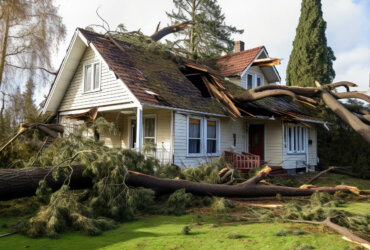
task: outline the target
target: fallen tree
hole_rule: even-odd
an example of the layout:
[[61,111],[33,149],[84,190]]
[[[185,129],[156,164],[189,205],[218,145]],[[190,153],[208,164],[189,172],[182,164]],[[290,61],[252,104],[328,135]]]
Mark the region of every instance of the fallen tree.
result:
[[[266,167],[255,176],[244,182],[236,185],[212,184],[194,182],[178,179],[172,179],[160,178],[128,170],[129,174],[126,181],[126,185],[134,187],[142,187],[154,190],[157,194],[172,193],[180,189],[185,189],[185,191],[195,195],[206,196],[235,197],[250,197],[273,196],[279,194],[283,196],[307,196],[311,195],[315,192],[323,192],[334,193],[338,191],[353,192],[359,195],[359,190],[354,187],[344,186],[326,187],[303,186],[300,188],[270,185],[258,185],[258,183],[266,177],[272,168]],[[54,190],[59,189],[66,180],[55,180],[51,174],[53,167],[47,167],[45,168],[4,169],[0,170],[0,188],[1,200],[4,200],[35,195],[37,189],[40,181],[45,180],[50,187]],[[87,167],[83,165],[75,165],[70,167],[73,169],[69,185],[71,189],[80,189],[91,188],[92,184],[92,180],[82,174]]]
[[[370,131],[369,118],[366,110],[361,113],[363,114],[354,114],[345,107],[337,100],[347,98],[355,98],[360,99],[370,104],[370,97],[362,92],[350,92],[350,87],[357,87],[357,85],[351,82],[345,81],[323,85],[315,81],[317,88],[309,87],[302,87],[275,85],[265,85],[248,90],[240,97],[234,98],[238,101],[243,103],[260,99],[270,96],[288,96],[307,105],[315,106],[319,103],[312,98],[320,98],[327,106],[331,110],[354,130],[358,133],[370,144]],[[340,93],[331,92],[339,87],[345,87],[348,92]]]

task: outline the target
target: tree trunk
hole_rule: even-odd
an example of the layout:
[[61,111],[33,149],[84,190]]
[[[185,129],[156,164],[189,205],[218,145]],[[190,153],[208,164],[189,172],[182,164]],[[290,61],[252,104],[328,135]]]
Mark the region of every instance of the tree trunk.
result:
[[181,31],[188,27],[188,25],[191,25],[196,23],[192,21],[188,21],[182,23],[169,26],[159,30],[160,31],[156,31],[151,37],[152,40],[157,41],[158,41],[165,36],[169,35],[169,34]]
[[[147,175],[132,171],[129,171],[129,176],[125,184],[134,187],[142,187],[154,190],[157,194],[170,193],[183,188],[188,192],[197,195],[206,196],[204,195],[226,197],[249,197],[272,196],[279,194],[286,196],[308,196],[312,194],[316,191],[322,191],[332,193],[339,191],[350,191],[350,188],[345,186],[331,187],[325,187],[306,189],[269,185],[257,185],[272,169],[267,167],[258,174],[245,182],[236,185],[210,184],[200,183],[183,180],[177,180],[161,178]],[[44,168],[5,169],[0,170],[0,200],[4,200],[34,195],[38,185],[39,181],[45,179],[50,187],[54,190],[58,189],[62,185],[61,181],[55,182],[51,176],[52,167]],[[73,172],[70,184],[71,189],[77,189],[90,188],[92,184],[90,179],[83,176],[85,165],[77,165],[73,167]]]
[[8,40],[9,36],[8,37],[9,29],[9,22],[10,16],[9,18],[10,13],[9,12],[9,8],[7,11],[6,9],[2,11],[6,12],[5,13],[5,20],[4,35],[2,43],[1,53],[0,60],[0,86],[1,88],[3,76],[5,65],[6,53],[8,44]]

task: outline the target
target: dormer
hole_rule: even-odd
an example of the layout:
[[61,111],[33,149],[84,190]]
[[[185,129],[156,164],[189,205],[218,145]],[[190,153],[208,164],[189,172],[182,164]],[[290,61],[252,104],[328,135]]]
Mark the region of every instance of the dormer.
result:
[[275,84],[281,81],[279,74],[274,65],[280,64],[280,59],[274,58],[270,58],[265,47],[263,46],[258,47],[246,50],[244,50],[244,42],[236,40],[233,54],[222,56],[216,63],[219,68],[219,74],[234,83],[241,86],[246,89],[252,88],[268,84]]

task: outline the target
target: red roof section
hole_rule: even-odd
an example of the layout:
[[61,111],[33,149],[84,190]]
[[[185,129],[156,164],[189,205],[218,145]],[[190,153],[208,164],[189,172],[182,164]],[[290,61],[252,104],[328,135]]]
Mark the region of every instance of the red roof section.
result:
[[219,68],[219,74],[223,76],[230,76],[241,72],[252,63],[258,54],[264,47],[265,46],[261,46],[254,48],[224,56],[217,60],[216,64]]

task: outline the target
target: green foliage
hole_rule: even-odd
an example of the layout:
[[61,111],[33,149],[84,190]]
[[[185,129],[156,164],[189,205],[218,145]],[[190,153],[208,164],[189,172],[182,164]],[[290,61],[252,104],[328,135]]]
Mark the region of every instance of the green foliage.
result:
[[163,178],[168,178],[173,179],[177,177],[183,179],[184,177],[184,175],[180,167],[173,165],[169,164],[159,165],[155,173],[156,176]]
[[294,86],[310,87],[315,86],[315,79],[321,83],[331,83],[335,76],[335,72],[333,68],[333,61],[336,59],[333,51],[327,44],[327,40],[325,35],[326,23],[323,18],[323,14],[321,8],[321,0],[302,0],[301,10],[301,14],[296,31],[296,36],[293,43],[293,47],[287,68],[286,81],[287,85]]
[[169,214],[180,215],[185,214],[185,209],[191,205],[191,202],[193,195],[185,192],[185,189],[180,189],[171,194],[167,201],[167,210]]
[[[323,110],[322,119],[334,125],[329,125],[330,130],[328,132],[323,126],[318,126],[318,156],[320,160],[320,165],[328,167],[333,166],[344,167],[348,166],[350,170],[363,178],[370,178],[370,148],[368,143],[363,139],[361,135],[356,132],[338,117],[330,110]],[[353,101],[349,101],[343,105],[348,109],[359,114],[359,110],[364,109],[370,109],[369,105],[366,106],[359,102]]]
[[40,202],[44,203],[48,203],[49,201],[50,196],[52,192],[52,189],[49,187],[48,186],[46,181],[45,180],[41,180],[39,183],[39,186],[37,190],[36,191],[36,196]]
[[[104,230],[112,227],[112,221],[131,220],[137,210],[146,211],[154,204],[154,191],[145,189],[129,189],[125,183],[128,176],[128,166],[133,170],[152,174],[157,161],[130,150],[112,149],[105,146],[94,138],[84,137],[83,134],[87,126],[78,132],[67,137],[56,141],[45,149],[38,159],[41,164],[56,166],[50,174],[54,179],[65,184],[58,190],[51,195],[49,203],[40,209],[37,215],[31,219],[22,231],[32,237],[44,236],[55,237],[60,233],[69,230],[76,230],[91,235],[98,235]],[[70,191],[68,186],[72,164],[87,166],[83,174],[92,180],[93,186],[91,190],[80,193]],[[51,191],[47,186],[45,181],[40,181],[37,195],[42,202],[47,202]],[[114,132],[114,127],[101,118],[97,123],[88,125],[94,127],[99,131],[109,131]]]
[[205,57],[219,56],[222,51],[232,52],[234,43],[230,35],[243,33],[243,30],[239,30],[232,26],[226,25],[225,21],[225,17],[221,9],[216,0],[172,0],[176,8],[170,13],[166,13],[171,20],[171,24],[183,23],[181,22],[192,21],[197,23],[174,35],[179,38],[174,43],[167,41],[169,45],[174,47],[184,54],[189,58],[194,59]]
[[140,187],[141,188],[136,188],[131,191],[134,198],[133,198],[135,202],[135,208],[140,211],[147,212],[151,212],[152,209],[155,203],[155,194],[153,190]]
[[[183,171],[184,176],[185,174],[185,179],[191,181],[195,182],[199,182],[215,184],[220,183],[220,178],[218,174],[220,170],[226,167],[227,167],[227,165],[224,159],[224,158],[221,157],[216,160],[212,162],[208,162],[201,165],[195,168],[189,168]],[[234,174],[238,175],[240,174],[236,173]]]
[[223,198],[216,198],[215,196],[214,201],[212,205],[212,208],[215,213],[222,214],[230,212],[230,210],[234,208],[235,206],[230,200]]
[[182,234],[186,235],[189,235],[191,230],[191,229],[190,225],[186,225],[182,228],[182,232],[181,230]]
[[289,203],[282,208],[282,218],[287,219],[300,220],[319,221],[323,221],[328,217],[332,217],[331,221],[339,225],[356,231],[360,231],[368,233],[370,232],[370,228],[367,226],[370,222],[370,215],[366,214],[357,214],[344,211],[338,208],[344,203],[341,201],[335,200],[333,196],[329,194],[321,192],[318,192],[313,194],[310,198],[310,203],[307,205],[302,205],[295,202]]

